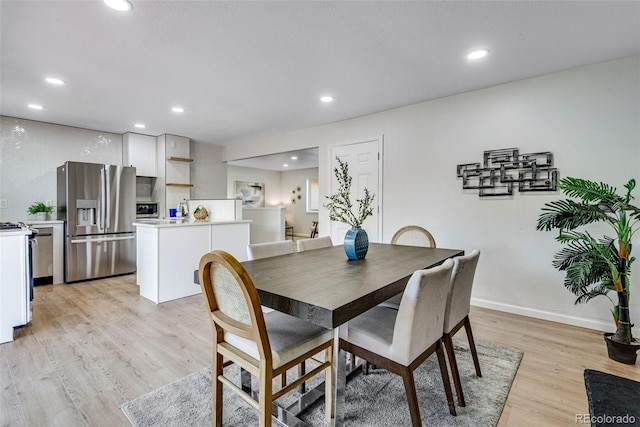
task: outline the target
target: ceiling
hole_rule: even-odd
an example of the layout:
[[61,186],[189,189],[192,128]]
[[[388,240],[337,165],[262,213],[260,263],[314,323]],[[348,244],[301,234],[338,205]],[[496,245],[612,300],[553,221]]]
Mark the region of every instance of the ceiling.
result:
[[[116,12],[99,1],[0,1],[0,6],[0,111],[3,115],[116,133],[135,132],[156,135],[166,133],[187,136],[198,142],[227,145],[361,116],[419,102],[640,53],[640,1],[259,1],[133,1],[132,12]],[[465,55],[476,48],[488,48],[491,54],[481,61],[469,62]],[[50,75],[67,81],[64,86],[52,86],[43,80]],[[336,98],[331,104],[320,103],[319,97],[328,94]],[[45,106],[38,111],[27,108],[31,102]],[[173,105],[185,108],[183,114],[170,111]],[[146,129],[135,129],[134,123],[146,123]]]

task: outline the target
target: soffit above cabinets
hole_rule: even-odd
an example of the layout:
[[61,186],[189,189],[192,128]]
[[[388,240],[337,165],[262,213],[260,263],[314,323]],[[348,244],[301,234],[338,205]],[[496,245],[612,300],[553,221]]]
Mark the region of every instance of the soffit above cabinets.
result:
[[[228,161],[227,165],[246,167],[275,171],[287,171],[312,168],[318,168],[318,148],[309,148],[311,149],[298,150],[244,159]],[[291,158],[296,156],[296,160]],[[287,167],[283,166],[285,164],[289,165]]]

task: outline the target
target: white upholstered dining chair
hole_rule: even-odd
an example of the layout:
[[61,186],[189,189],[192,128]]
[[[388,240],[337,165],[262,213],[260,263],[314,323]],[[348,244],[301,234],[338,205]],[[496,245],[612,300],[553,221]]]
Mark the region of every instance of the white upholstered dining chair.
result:
[[448,294],[444,320],[443,341],[446,349],[453,378],[459,405],[466,406],[452,340],[453,335],[464,326],[477,377],[482,377],[469,317],[471,292],[476,269],[481,251],[475,249],[468,255],[455,257],[453,270]]
[[[202,256],[199,266],[199,279],[206,301],[213,329],[212,388],[212,426],[222,427],[223,383],[259,411],[259,427],[271,426],[272,405],[275,400],[292,390],[302,382],[324,371],[325,377],[325,415],[328,422],[335,411],[331,390],[332,379],[331,370],[333,335],[332,331],[277,311],[263,314],[257,291],[250,277],[242,265],[231,255],[223,251],[217,250]],[[259,387],[258,401],[241,389],[224,375],[223,357],[259,378]],[[288,369],[306,361],[314,362],[317,367],[288,385],[273,392],[273,378],[284,375]],[[324,351],[325,361],[316,360],[313,356]]]
[[249,260],[253,260],[275,256],[290,254],[295,252],[295,248],[291,240],[280,241],[263,243],[256,243],[247,245],[247,255]]
[[348,322],[346,335],[340,342],[341,348],[382,368],[401,376],[403,380],[413,427],[422,426],[413,372],[419,366],[435,351],[439,364],[449,411],[452,415],[456,414],[441,338],[446,301],[454,261],[449,259],[439,266],[429,269],[416,271],[410,278],[403,294],[399,310],[376,306]]
[[297,240],[297,248],[299,252],[329,247],[333,246],[332,240],[330,236],[321,236],[323,237],[301,239]]

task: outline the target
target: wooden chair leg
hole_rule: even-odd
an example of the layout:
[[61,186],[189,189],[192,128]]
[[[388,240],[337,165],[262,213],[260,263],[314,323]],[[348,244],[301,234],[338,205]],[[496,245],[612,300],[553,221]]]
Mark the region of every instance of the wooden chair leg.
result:
[[272,413],[271,409],[272,405],[272,380],[273,378],[271,372],[266,369],[261,369],[260,378],[259,377],[260,386],[258,398],[259,420],[259,427],[272,427]]
[[436,346],[436,353],[437,355],[446,396],[450,414],[455,416],[456,414],[454,402],[450,384],[449,377],[444,354],[442,347],[441,342],[438,342]]
[[401,374],[403,381],[408,404],[412,422],[412,427],[422,427],[420,413],[417,397],[417,395],[413,373],[408,367],[402,367]]
[[363,359],[362,362],[361,368],[363,376],[364,375],[368,375],[370,366],[369,362]]
[[475,344],[473,337],[470,321],[468,316],[466,316],[464,321],[464,325],[465,329],[468,339],[471,353],[475,368],[476,374],[478,377],[482,377],[479,361]]
[[223,374],[223,356],[219,354],[214,353],[212,360],[212,427],[222,427],[223,409],[223,384],[218,380],[218,376]]
[[446,352],[448,357],[455,388],[458,399],[458,404],[462,407],[466,406],[459,373],[456,357],[454,351],[453,345],[452,338],[450,334],[444,334],[443,339]]
[[[303,376],[306,372],[306,367],[304,362],[298,365],[298,377],[299,377]],[[298,391],[303,395],[306,391],[306,384],[307,383],[303,382],[298,386]]]
[[[327,422],[331,422],[331,419],[335,417],[335,400],[333,399],[332,388],[334,383],[338,379],[333,377],[333,371],[330,366],[325,372],[325,418]],[[333,349],[334,348],[330,347],[325,350],[325,360],[332,364],[334,363],[333,356]]]

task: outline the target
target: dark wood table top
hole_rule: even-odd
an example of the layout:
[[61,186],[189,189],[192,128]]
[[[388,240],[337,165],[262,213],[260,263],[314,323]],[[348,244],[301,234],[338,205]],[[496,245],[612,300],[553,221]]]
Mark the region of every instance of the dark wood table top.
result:
[[251,277],[259,293],[262,305],[287,313],[324,327],[333,329],[398,293],[403,291],[410,276],[417,270],[437,266],[449,258],[464,254],[464,250],[419,247],[372,243],[364,260],[348,260],[342,245],[243,262],[244,267]]

